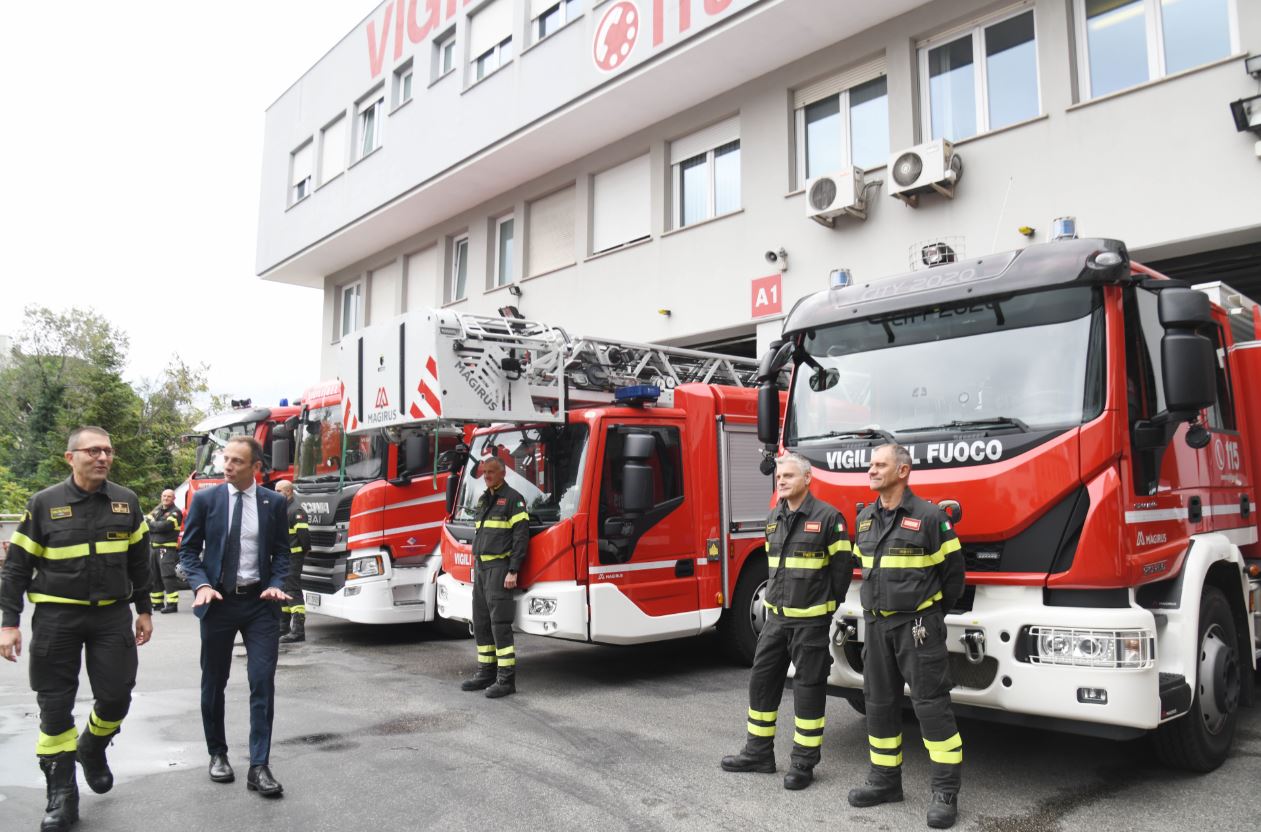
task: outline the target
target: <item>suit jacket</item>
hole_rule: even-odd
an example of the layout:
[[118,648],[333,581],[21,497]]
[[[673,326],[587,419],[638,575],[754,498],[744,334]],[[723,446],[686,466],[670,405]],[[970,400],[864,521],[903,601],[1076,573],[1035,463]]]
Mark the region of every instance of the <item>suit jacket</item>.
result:
[[[227,483],[196,491],[184,525],[184,533],[179,549],[179,557],[190,587],[194,589],[202,585],[219,586],[229,527],[229,497],[231,489]],[[260,581],[267,586],[282,589],[288,571],[290,550],[288,535],[287,503],[284,496],[260,486],[256,490]],[[196,615],[201,618],[210,606],[193,607]]]

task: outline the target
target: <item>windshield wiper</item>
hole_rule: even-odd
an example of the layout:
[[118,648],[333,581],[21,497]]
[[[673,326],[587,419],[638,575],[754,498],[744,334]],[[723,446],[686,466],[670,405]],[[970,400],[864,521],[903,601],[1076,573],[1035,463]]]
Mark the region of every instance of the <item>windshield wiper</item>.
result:
[[917,433],[938,430],[957,430],[961,431],[976,430],[982,430],[992,428],[1013,428],[1028,432],[1029,426],[1021,420],[1014,417],[998,416],[993,417],[969,420],[955,420],[941,424],[898,429],[898,433]]
[[803,442],[822,439],[873,438],[879,438],[891,444],[895,443],[894,437],[890,432],[874,427],[869,427],[850,430],[834,430],[826,433],[797,438],[797,442]]

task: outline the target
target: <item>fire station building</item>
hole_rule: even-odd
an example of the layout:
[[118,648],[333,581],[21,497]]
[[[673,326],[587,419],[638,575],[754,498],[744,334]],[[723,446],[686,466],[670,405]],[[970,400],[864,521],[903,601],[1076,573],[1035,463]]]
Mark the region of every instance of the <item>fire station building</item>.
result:
[[1244,0],[881,0],[386,0],[267,109],[256,270],[264,279],[323,289],[322,374],[333,375],[341,335],[412,309],[439,306],[488,315],[506,306],[579,334],[715,348],[752,356],[772,340],[795,300],[849,274],[857,282],[1050,239],[1057,218],[1074,217],[1079,235],[1121,238],[1137,259],[1196,282],[1219,279],[1261,299],[1261,3]]

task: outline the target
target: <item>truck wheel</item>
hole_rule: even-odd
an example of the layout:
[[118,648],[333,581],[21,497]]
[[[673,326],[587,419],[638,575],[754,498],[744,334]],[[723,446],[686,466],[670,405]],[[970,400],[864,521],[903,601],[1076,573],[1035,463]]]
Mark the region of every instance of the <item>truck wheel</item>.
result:
[[1227,758],[1235,733],[1242,680],[1235,623],[1225,596],[1218,588],[1206,585],[1201,599],[1199,613],[1199,649],[1191,709],[1184,715],[1158,727],[1155,733],[1155,744],[1158,755],[1168,766],[1204,773],[1214,770]]
[[758,638],[765,619],[765,611],[763,605],[768,577],[765,559],[754,553],[749,559],[737,582],[730,609],[725,611],[719,625],[724,650],[732,660],[745,666],[751,666]]

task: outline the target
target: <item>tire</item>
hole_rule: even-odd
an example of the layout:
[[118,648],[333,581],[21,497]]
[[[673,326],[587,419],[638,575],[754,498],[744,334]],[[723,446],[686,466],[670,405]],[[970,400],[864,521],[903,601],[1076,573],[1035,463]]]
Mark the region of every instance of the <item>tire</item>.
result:
[[1227,759],[1235,734],[1242,683],[1236,628],[1229,604],[1221,589],[1206,585],[1200,602],[1198,636],[1199,648],[1196,660],[1197,677],[1194,681],[1192,706],[1186,714],[1157,728],[1154,735],[1155,748],[1160,759],[1168,766],[1203,773],[1213,771]]
[[719,624],[719,631],[724,651],[733,662],[751,667],[757,642],[765,617],[765,612],[762,603],[768,578],[766,562],[759,552],[755,552],[748,558],[737,582],[730,609],[725,611]]

